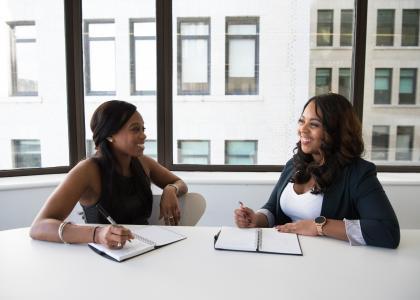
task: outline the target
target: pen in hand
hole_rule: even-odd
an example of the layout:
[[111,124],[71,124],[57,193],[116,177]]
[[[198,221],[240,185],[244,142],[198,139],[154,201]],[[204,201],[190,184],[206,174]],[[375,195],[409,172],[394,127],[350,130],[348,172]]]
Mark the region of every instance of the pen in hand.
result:
[[247,211],[246,213],[245,207],[242,201],[238,201],[240,206],[240,208],[244,214],[244,218],[247,220],[248,224],[248,226],[251,222],[250,216],[249,218]]
[[[97,205],[96,203],[96,206],[98,210],[108,221],[111,225],[114,225],[118,226],[118,225],[115,221],[105,209],[98,203]],[[128,241],[129,242],[131,243],[131,241],[129,238]]]

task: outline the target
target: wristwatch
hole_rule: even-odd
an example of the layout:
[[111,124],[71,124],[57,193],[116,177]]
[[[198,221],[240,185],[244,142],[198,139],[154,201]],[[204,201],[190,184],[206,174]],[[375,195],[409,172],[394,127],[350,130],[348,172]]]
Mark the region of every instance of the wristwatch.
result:
[[327,219],[323,216],[318,216],[320,217],[316,217],[314,220],[318,234],[318,235],[323,236],[323,226],[327,223]]
[[170,184],[166,185],[168,186],[172,186],[171,187],[175,188],[175,192],[178,197],[179,191],[179,189],[177,185],[172,183]]

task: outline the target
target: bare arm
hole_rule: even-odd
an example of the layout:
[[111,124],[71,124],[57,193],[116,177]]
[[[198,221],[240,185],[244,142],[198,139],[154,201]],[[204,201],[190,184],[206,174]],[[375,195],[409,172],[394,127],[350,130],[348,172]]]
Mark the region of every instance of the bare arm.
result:
[[[71,212],[76,204],[83,194],[92,189],[94,181],[99,179],[99,174],[96,166],[90,161],[82,161],[68,173],[65,179],[49,197],[32,224],[30,232],[30,236],[34,239],[56,242],[61,242],[58,232],[60,225],[63,221]],[[127,229],[123,227],[109,226],[96,228],[95,233],[95,226],[84,226],[72,224],[67,224],[64,228],[62,234],[63,240],[69,243],[82,243],[95,242],[103,244],[109,247],[122,247],[127,239],[132,238],[131,232]]]
[[[150,178],[153,183],[159,187],[163,189],[160,206],[160,214],[159,218],[164,217],[166,225],[178,225],[180,218],[180,214],[178,197],[187,193],[188,192],[188,188],[185,182],[171,172],[149,157],[144,156],[140,158],[141,162],[150,173]],[[172,186],[175,185],[176,187]]]

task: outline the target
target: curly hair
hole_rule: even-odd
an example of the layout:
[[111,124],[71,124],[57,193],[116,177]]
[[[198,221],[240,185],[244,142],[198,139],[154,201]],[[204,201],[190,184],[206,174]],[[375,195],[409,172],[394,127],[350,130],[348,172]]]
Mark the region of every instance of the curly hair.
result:
[[300,140],[296,145],[294,150],[293,161],[295,172],[290,180],[295,183],[305,183],[309,181],[312,176],[315,180],[316,186],[311,192],[316,194],[321,192],[323,193],[330,187],[334,180],[339,174],[340,170],[354,159],[360,157],[364,151],[364,145],[362,137],[362,129],[361,124],[350,102],[344,96],[333,93],[329,93],[311,97],[304,106],[302,113],[312,101],[315,105],[315,112],[322,122],[324,133],[324,137],[321,143],[321,153],[324,161],[321,164],[315,161],[311,154],[305,154],[302,150]]

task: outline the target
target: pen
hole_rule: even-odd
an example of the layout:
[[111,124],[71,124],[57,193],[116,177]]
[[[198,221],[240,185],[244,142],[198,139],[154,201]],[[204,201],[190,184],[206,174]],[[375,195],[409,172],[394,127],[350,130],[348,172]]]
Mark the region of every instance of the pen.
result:
[[[244,205],[242,201],[238,201],[239,205],[240,205],[240,209],[243,210],[244,209]],[[246,221],[247,219],[248,223],[251,223],[251,218],[250,220],[249,216],[246,216]],[[247,214],[246,211],[245,214]]]
[[[97,205],[96,203],[96,206],[99,212],[108,220],[110,224],[114,225],[118,225],[117,224],[106,210],[98,203]],[[127,240],[130,242],[131,244],[131,240]]]

